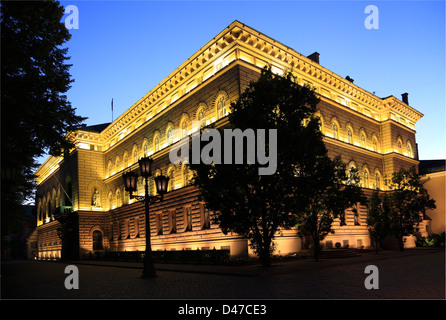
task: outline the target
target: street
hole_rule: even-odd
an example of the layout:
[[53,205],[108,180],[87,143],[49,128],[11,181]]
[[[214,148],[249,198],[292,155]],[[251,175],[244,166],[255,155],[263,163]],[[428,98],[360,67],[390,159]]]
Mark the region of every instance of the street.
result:
[[[255,299],[445,299],[445,255],[444,250],[407,250],[403,252],[394,252],[370,253],[357,257],[338,259],[328,259],[315,262],[309,259],[278,264],[267,270],[257,265],[253,266],[224,267],[212,266],[188,266],[188,272],[182,271],[178,272],[173,270],[182,266],[170,266],[170,272],[164,265],[157,265],[158,277],[153,279],[141,279],[142,266],[129,263],[125,264],[94,265],[87,262],[72,263],[78,267],[79,288],[67,290],[64,283],[69,274],[64,272],[68,263],[40,261],[2,261],[1,280],[1,299]],[[379,289],[367,289],[364,283],[369,274],[364,272],[368,265],[375,265],[380,274],[374,273],[379,284]]]

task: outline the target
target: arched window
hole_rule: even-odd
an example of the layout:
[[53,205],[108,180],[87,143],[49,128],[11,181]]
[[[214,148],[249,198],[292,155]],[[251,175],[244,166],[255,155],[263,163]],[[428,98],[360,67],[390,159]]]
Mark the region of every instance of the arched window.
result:
[[116,201],[117,207],[123,206],[122,205],[122,200],[121,191],[118,189],[116,192]]
[[111,191],[108,196],[108,206],[109,210],[111,210],[113,205],[113,197]]
[[128,157],[127,150],[124,154],[123,158],[123,162],[124,168],[127,168],[129,164],[128,161]]
[[92,235],[93,239],[93,250],[103,250],[103,236],[101,231],[97,230],[95,230]]
[[398,140],[397,145],[397,152],[401,154],[402,154],[402,144],[400,140]]
[[200,129],[203,129],[204,128],[206,124],[205,119],[205,113],[203,109],[201,109],[198,114],[198,122],[199,120]]
[[120,161],[119,157],[117,157],[115,162],[116,172],[119,172],[120,170]]
[[353,142],[352,132],[350,128],[347,128],[347,142],[350,144],[354,143]]
[[366,141],[365,134],[362,132],[361,131],[360,138],[360,146],[363,148],[367,147],[366,146]]
[[146,157],[148,156],[149,150],[148,142],[146,141],[144,141],[143,148],[143,156]]
[[365,188],[369,188],[369,175],[367,170],[364,170],[363,175],[363,185]]
[[108,177],[110,177],[112,173],[112,162],[110,161],[108,162],[107,173]]
[[407,143],[407,153],[408,157],[414,158],[413,157],[413,153],[411,145],[409,141]]
[[352,172],[356,171],[356,166],[353,160],[348,164],[347,169],[347,173],[346,171],[347,177],[347,184],[353,184],[353,176]]
[[332,128],[333,138],[338,139],[338,127],[336,123],[334,121],[332,124]]
[[181,138],[185,138],[187,135],[187,119],[184,119],[181,124]]
[[190,171],[188,166],[189,165],[185,164],[183,166],[183,186],[188,186],[190,183],[190,179],[191,179],[190,175]]
[[373,151],[378,152],[378,142],[376,138],[373,138]]
[[381,189],[381,177],[378,171],[377,173],[376,171],[375,176],[375,188],[380,189]]
[[224,95],[223,95],[219,97],[217,101],[217,119],[220,119],[226,116],[226,99]]
[[323,130],[323,119],[319,112],[320,111],[316,111],[314,115],[314,118],[318,119],[319,125],[319,130],[322,134],[324,133]]
[[136,144],[133,148],[132,155],[133,163],[137,163],[138,161],[138,150]]
[[47,208],[46,220],[49,221],[52,214],[52,210],[51,203],[50,195],[48,193]]
[[173,191],[174,189],[174,170],[172,167],[168,172],[169,181],[168,184],[168,190],[166,191],[170,192],[168,191]]
[[167,131],[167,145],[171,145],[173,142],[173,127],[170,126]]
[[154,151],[156,152],[160,150],[159,136],[156,136],[154,142]]

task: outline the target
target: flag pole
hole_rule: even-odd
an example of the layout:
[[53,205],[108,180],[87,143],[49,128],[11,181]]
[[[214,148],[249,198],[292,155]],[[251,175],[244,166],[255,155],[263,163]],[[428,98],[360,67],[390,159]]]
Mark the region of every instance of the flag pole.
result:
[[112,118],[112,123],[113,121],[113,99],[112,97],[111,104]]

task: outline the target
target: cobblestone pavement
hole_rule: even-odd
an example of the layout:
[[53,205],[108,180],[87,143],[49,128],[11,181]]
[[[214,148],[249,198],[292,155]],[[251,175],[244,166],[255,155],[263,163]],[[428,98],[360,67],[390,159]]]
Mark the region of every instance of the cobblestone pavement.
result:
[[[63,273],[68,263],[36,261],[2,261],[1,280],[1,299],[445,299],[445,257],[444,250],[408,250],[404,252],[383,252],[378,254],[370,253],[357,257],[338,259],[328,259],[317,262],[310,260],[302,260],[277,264],[267,270],[257,265],[233,267],[168,265],[157,265],[159,277],[152,279],[141,279],[141,264],[123,263],[106,263],[74,262],[79,271],[79,289],[67,290],[63,284],[68,274]],[[365,289],[364,282],[368,275],[364,272],[367,265],[375,265],[379,271],[379,289]]]

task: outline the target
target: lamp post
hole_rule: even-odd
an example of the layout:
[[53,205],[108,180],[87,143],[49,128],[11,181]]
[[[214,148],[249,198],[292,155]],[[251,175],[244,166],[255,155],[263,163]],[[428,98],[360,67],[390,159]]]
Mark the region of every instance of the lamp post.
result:
[[163,196],[167,191],[167,187],[169,179],[168,177],[161,175],[154,179],[158,195],[154,196],[149,196],[149,184],[148,180],[151,175],[151,172],[153,160],[147,156],[138,160],[141,174],[145,181],[145,196],[138,196],[132,195],[136,190],[138,174],[132,171],[123,174],[123,177],[126,191],[130,193],[130,199],[136,199],[141,202],[144,202],[145,206],[146,250],[145,248],[144,266],[142,278],[149,278],[156,277],[156,271],[154,265],[154,260],[152,255],[151,244],[150,226],[149,205],[163,200]]

